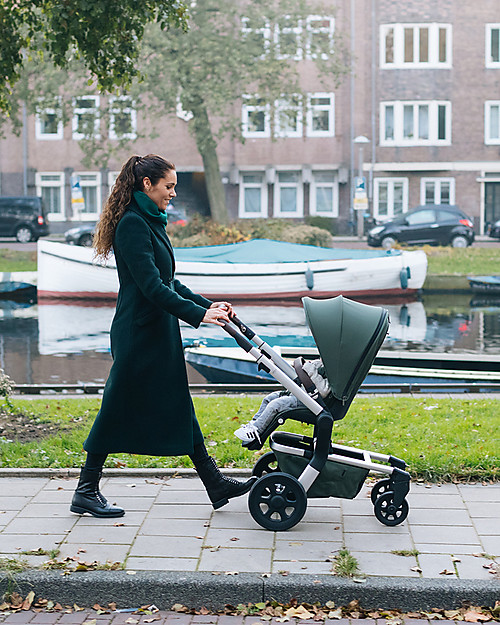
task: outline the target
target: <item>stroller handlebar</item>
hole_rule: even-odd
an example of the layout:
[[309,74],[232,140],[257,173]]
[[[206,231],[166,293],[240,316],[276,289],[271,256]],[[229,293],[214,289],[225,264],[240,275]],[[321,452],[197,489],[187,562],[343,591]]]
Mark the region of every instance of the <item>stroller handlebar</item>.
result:
[[[223,329],[231,335],[235,339],[238,344],[244,351],[249,352],[254,346],[243,334],[231,326],[231,324],[221,319],[223,326],[222,324]],[[234,321],[234,317],[232,320]]]

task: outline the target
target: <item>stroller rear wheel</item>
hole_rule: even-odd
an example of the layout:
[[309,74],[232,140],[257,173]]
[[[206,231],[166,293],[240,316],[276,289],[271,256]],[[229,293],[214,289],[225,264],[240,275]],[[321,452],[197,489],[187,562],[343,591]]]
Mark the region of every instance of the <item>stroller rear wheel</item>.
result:
[[296,478],[288,474],[280,472],[273,472],[260,478],[254,485],[249,495],[248,502],[250,512],[255,521],[264,528],[275,531],[283,531],[295,526],[304,516],[307,506],[307,497],[304,487]]
[[394,504],[394,492],[390,491],[386,491],[378,497],[374,505],[374,512],[377,519],[386,526],[395,526],[400,524],[407,518],[409,511],[409,505],[405,498],[397,508]]
[[256,463],[252,471],[252,475],[259,477],[264,476],[262,475],[276,472],[280,470],[278,464],[275,453],[271,451],[264,454]]
[[391,483],[390,479],[383,479],[374,484],[370,495],[372,502],[374,505],[379,496],[391,489]]

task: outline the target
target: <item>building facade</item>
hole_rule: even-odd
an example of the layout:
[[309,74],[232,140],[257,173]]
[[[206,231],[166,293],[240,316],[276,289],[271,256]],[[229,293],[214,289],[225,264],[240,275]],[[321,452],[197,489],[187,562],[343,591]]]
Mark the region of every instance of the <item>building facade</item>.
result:
[[[370,215],[376,219],[386,219],[425,203],[456,204],[474,219],[476,232],[483,233],[490,222],[500,219],[500,12],[497,0],[482,0],[478,4],[465,0],[407,0],[404,4],[393,0],[334,0],[335,15],[311,15],[302,23],[292,24],[280,31],[264,27],[254,34],[283,42],[283,53],[298,64],[305,96],[275,102],[273,108],[259,100],[258,94],[242,94],[241,101],[232,103],[232,112],[241,118],[244,143],[228,138],[220,140],[218,154],[231,218],[303,218],[311,214],[334,219],[336,233],[355,232],[354,180],[361,172],[366,178]],[[74,224],[96,220],[123,161],[132,153],[158,152],[175,162],[179,176],[177,205],[191,212],[209,213],[201,158],[188,130],[189,116],[178,110],[177,115],[158,116],[155,141],[140,139],[145,123],[126,99],[74,93],[71,123],[62,124],[50,109],[37,117],[27,116],[21,136],[7,135],[0,141],[0,194],[5,195],[42,195],[48,208],[52,232],[62,231]],[[352,51],[352,70],[337,87],[334,80],[319,82],[313,61],[316,40],[330,39],[335,44],[335,33],[341,32]],[[101,167],[84,167],[80,144],[90,123],[111,142],[128,137],[128,148]],[[75,188],[81,189],[83,201],[76,201]],[[242,32],[251,28],[243,21]]]

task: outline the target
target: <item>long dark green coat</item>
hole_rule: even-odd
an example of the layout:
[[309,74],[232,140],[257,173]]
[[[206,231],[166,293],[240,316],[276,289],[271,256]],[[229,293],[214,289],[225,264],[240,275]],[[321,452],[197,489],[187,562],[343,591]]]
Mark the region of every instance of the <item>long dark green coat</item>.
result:
[[120,285],[115,315],[111,327],[111,349],[113,363],[105,388],[101,407],[83,449],[92,453],[116,453],[121,452],[157,455],[182,455],[192,453],[194,444],[200,443],[203,439],[195,414],[189,391],[179,325],[180,318],[194,327],[199,326],[211,302],[202,296],[195,294],[174,278],[175,264],[173,250],[162,224],[144,215],[133,200],[120,221],[115,232],[114,249]]

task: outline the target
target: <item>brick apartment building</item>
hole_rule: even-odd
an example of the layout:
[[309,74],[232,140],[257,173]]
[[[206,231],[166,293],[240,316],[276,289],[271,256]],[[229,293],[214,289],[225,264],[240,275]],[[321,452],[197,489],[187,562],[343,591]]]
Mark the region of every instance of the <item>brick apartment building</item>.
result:
[[[299,64],[307,101],[278,102],[272,124],[270,110],[254,99],[232,103],[234,113],[241,116],[245,144],[228,138],[221,140],[218,152],[231,218],[262,217],[301,218],[309,214],[336,218],[338,233],[351,233],[354,225],[353,196],[354,177],[362,164],[367,181],[370,213],[374,218],[389,218],[422,203],[455,203],[474,218],[476,231],[483,234],[488,223],[500,218],[500,8],[498,0],[405,0],[332,0],[336,17],[311,15],[305,22],[282,33],[262,28],[261,37],[287,37],[287,50]],[[157,119],[157,140],[134,139],[145,123],[126,102],[75,93],[72,123],[59,124],[49,110],[41,118],[27,117],[23,134],[0,139],[0,194],[5,195],[41,195],[48,206],[52,232],[61,232],[72,225],[95,220],[123,161],[132,153],[158,152],[175,162],[179,176],[177,205],[206,214],[208,210],[202,163],[182,110],[176,115]],[[308,50],[315,37],[330,37],[335,31],[343,33],[353,52],[353,71],[338,88],[319,86]],[[95,115],[96,131],[106,133],[112,142],[119,126],[132,140],[120,159],[113,159],[102,169],[83,167],[80,147],[82,119]],[[71,201],[71,184],[78,178],[85,198],[84,210],[77,210]],[[102,107],[109,106],[110,114],[106,129],[97,114]]]

